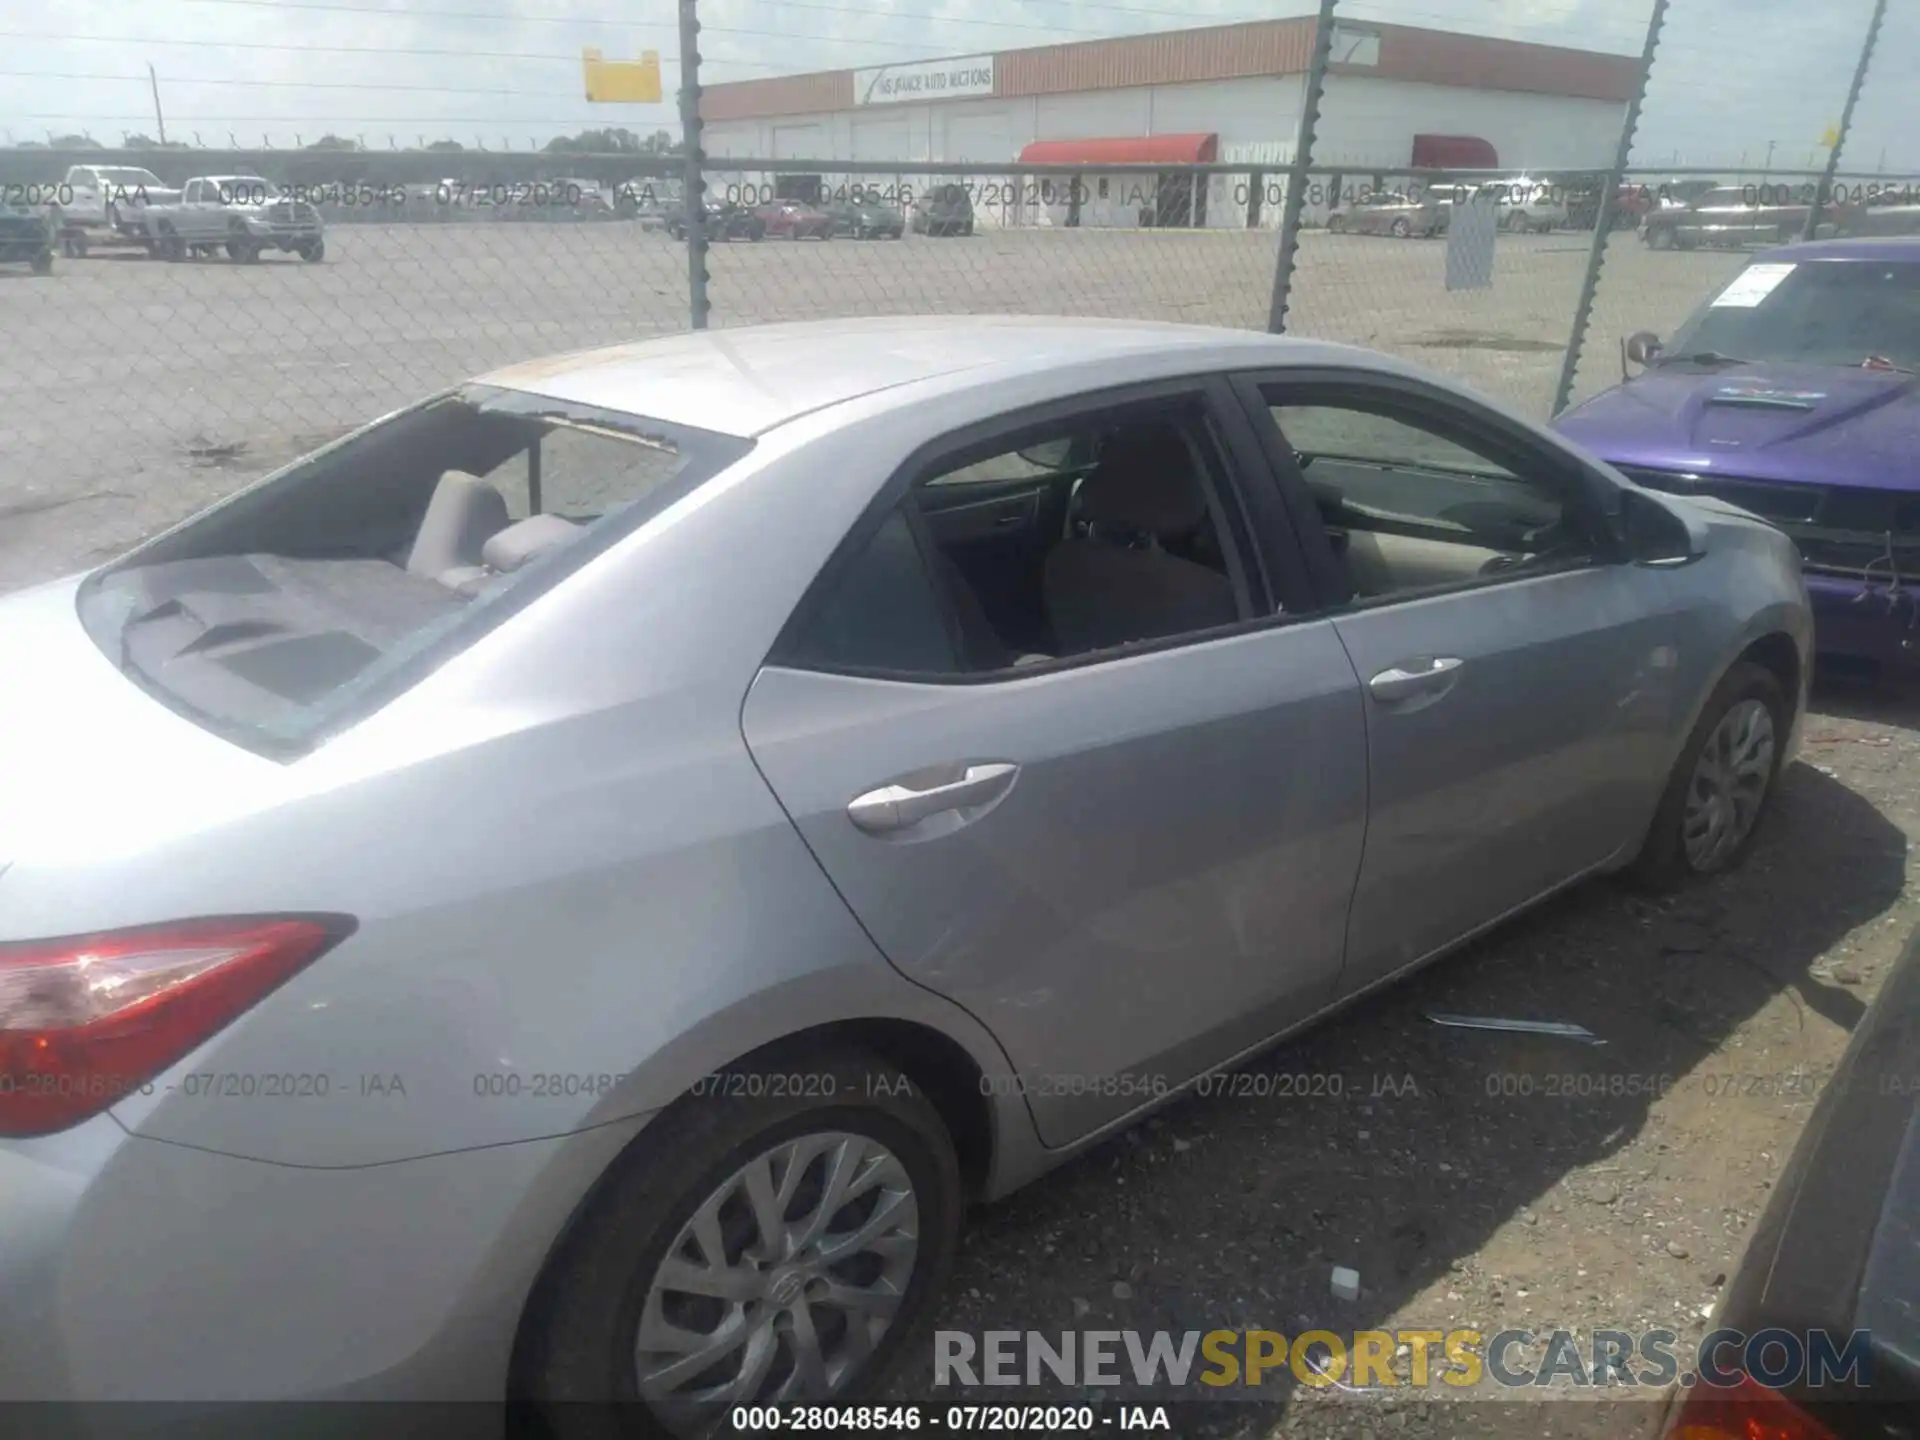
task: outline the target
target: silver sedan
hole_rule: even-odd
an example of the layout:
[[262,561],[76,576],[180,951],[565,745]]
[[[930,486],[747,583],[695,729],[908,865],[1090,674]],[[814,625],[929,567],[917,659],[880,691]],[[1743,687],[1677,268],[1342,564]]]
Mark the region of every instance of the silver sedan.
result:
[[949,1267],[965,1202],[1000,1197],[1185,1089],[1581,878],[1629,867],[1650,885],[1683,884],[1739,862],[1799,735],[1812,625],[1795,551],[1779,533],[1726,505],[1653,495],[1546,430],[1411,367],[1358,349],[1202,328],[1033,318],[905,318],[720,330],[513,366],[378,420],[96,570],[0,601],[0,872],[0,1294],[0,1383],[21,1399],[521,1398],[553,1405],[562,1433],[597,1416],[562,1401],[637,1397],[660,1428],[695,1434],[735,1401],[854,1395],[915,1344]]

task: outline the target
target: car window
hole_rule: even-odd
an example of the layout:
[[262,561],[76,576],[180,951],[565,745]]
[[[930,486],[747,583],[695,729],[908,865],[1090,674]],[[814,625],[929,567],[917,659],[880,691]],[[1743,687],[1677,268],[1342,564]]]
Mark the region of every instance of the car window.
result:
[[1274,422],[1295,456],[1356,597],[1371,600],[1502,575],[1521,575],[1593,559],[1593,547],[1559,483],[1545,476],[1520,473],[1492,456],[1481,442],[1426,418],[1359,404],[1316,404],[1294,399],[1283,389],[1269,388],[1267,397]]
[[923,482],[930,486],[946,486],[975,484],[994,485],[1030,480],[1039,480],[1057,474],[1068,463],[1067,446],[1061,442],[1020,450],[1010,450],[933,475]]
[[1920,369],[1920,264],[1861,260],[1835,260],[1794,264],[1757,261],[1730,285],[1720,290],[1687,321],[1667,348],[1674,357],[1715,351],[1745,360],[1853,367],[1876,355],[1909,369]]
[[[877,604],[869,561],[851,562],[841,579],[828,578],[818,618],[801,623],[801,638],[785,650],[789,663],[844,668],[949,676],[962,674],[1016,676],[1035,664],[1123,653],[1232,626],[1250,614],[1245,567],[1224,522],[1225,470],[1218,447],[1196,404],[1192,409],[1102,412],[1053,423],[1001,442],[972,444],[922,468],[898,507],[953,639],[945,653],[920,643],[914,666],[902,665],[896,636],[841,626],[834,634],[814,633],[832,617]],[[901,622],[918,613],[920,572],[893,569]],[[966,493],[969,483],[995,487],[987,498]],[[859,592],[859,603],[841,598],[842,586]]]
[[[97,643],[134,678],[197,722],[268,752],[308,744],[413,682],[422,664],[467,642],[501,606],[593,550],[612,530],[639,523],[732,464],[752,442],[475,384],[376,422],[150,542],[88,579],[80,599],[82,621]],[[530,471],[541,479],[537,517],[527,512]]]
[[895,508],[849,562],[825,594],[792,652],[783,658],[803,668],[936,675],[956,674],[959,666],[939,595],[905,512]]

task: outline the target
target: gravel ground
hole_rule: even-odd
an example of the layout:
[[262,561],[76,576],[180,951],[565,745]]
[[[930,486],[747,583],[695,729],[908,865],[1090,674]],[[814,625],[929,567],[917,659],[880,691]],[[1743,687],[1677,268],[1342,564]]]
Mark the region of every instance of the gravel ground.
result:
[[[1846,1036],[1917,917],[1905,885],[1920,805],[1912,706],[1879,690],[1825,690],[1764,839],[1741,874],[1660,904],[1605,881],[1585,887],[1243,1071],[1234,1093],[1188,1101],[974,1219],[940,1328],[953,1330],[1417,1328],[1674,1329],[1695,1339]],[[178,264],[100,257],[62,264],[51,280],[0,279],[0,332],[29,339],[0,353],[0,591],[95,561],[348,426],[441,384],[507,360],[683,326],[685,255],[661,237],[607,227],[339,227],[325,263]],[[1013,310],[1146,316],[1259,326],[1271,286],[1271,234],[985,234],[970,240],[721,247],[712,256],[716,324],[853,313]],[[1292,321],[1297,332],[1392,348],[1544,415],[1586,253],[1586,236],[1503,237],[1494,291],[1448,295],[1442,245],[1311,235],[1303,246]],[[1650,1408],[1377,1398],[1269,1385],[1276,1406],[1174,1411],[1177,1434],[1361,1437],[1391,1434],[1628,1435]],[[1612,382],[1619,337],[1641,325],[1668,332],[1742,257],[1651,253],[1627,236],[1613,246],[1580,394]],[[1436,1028],[1427,1010],[1573,1020],[1605,1038],[1606,1046]],[[1361,1273],[1358,1301],[1331,1298],[1333,1265]],[[901,1394],[929,1394],[931,1358],[908,1367]]]

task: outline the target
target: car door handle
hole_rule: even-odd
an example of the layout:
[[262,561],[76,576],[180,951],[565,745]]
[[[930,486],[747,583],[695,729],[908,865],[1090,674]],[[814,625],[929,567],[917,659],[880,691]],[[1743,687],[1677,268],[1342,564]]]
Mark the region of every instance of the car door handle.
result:
[[992,762],[967,766],[961,779],[921,790],[897,784],[883,786],[860,795],[848,804],[848,815],[856,827],[872,835],[902,830],[940,813],[986,804],[1002,796],[1012,784],[1019,768],[1012,763]]
[[1439,691],[1451,685],[1456,674],[1464,663],[1461,659],[1449,657],[1424,657],[1418,660],[1409,660],[1384,670],[1373,676],[1369,683],[1369,691],[1377,701],[1392,702]]

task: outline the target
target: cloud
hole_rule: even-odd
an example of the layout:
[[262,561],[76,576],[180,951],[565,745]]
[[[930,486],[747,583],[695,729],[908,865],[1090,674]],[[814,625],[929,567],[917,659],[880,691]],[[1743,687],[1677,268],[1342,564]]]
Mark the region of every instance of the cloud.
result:
[[[0,126],[19,140],[82,129],[105,142],[156,129],[146,66],[155,67],[169,136],[212,144],[311,141],[328,132],[405,145],[444,136],[521,150],[587,127],[676,128],[677,34],[672,0],[402,0],[391,9],[374,0],[67,0],[0,18]],[[1776,168],[1820,160],[1821,134],[1839,118],[1872,0],[1672,0],[1635,153],[1638,163],[1759,167],[1771,141]],[[1304,0],[905,0],[702,0],[702,48],[708,82],[971,53],[1313,11]],[[1393,22],[1637,55],[1652,0],[1342,0],[1342,18]],[[1903,123],[1903,79],[1920,47],[1918,7],[1895,4],[1845,158],[1849,165],[1920,166],[1920,136]],[[660,106],[592,106],[582,96],[579,51],[591,44],[613,59],[660,51],[668,93]]]

